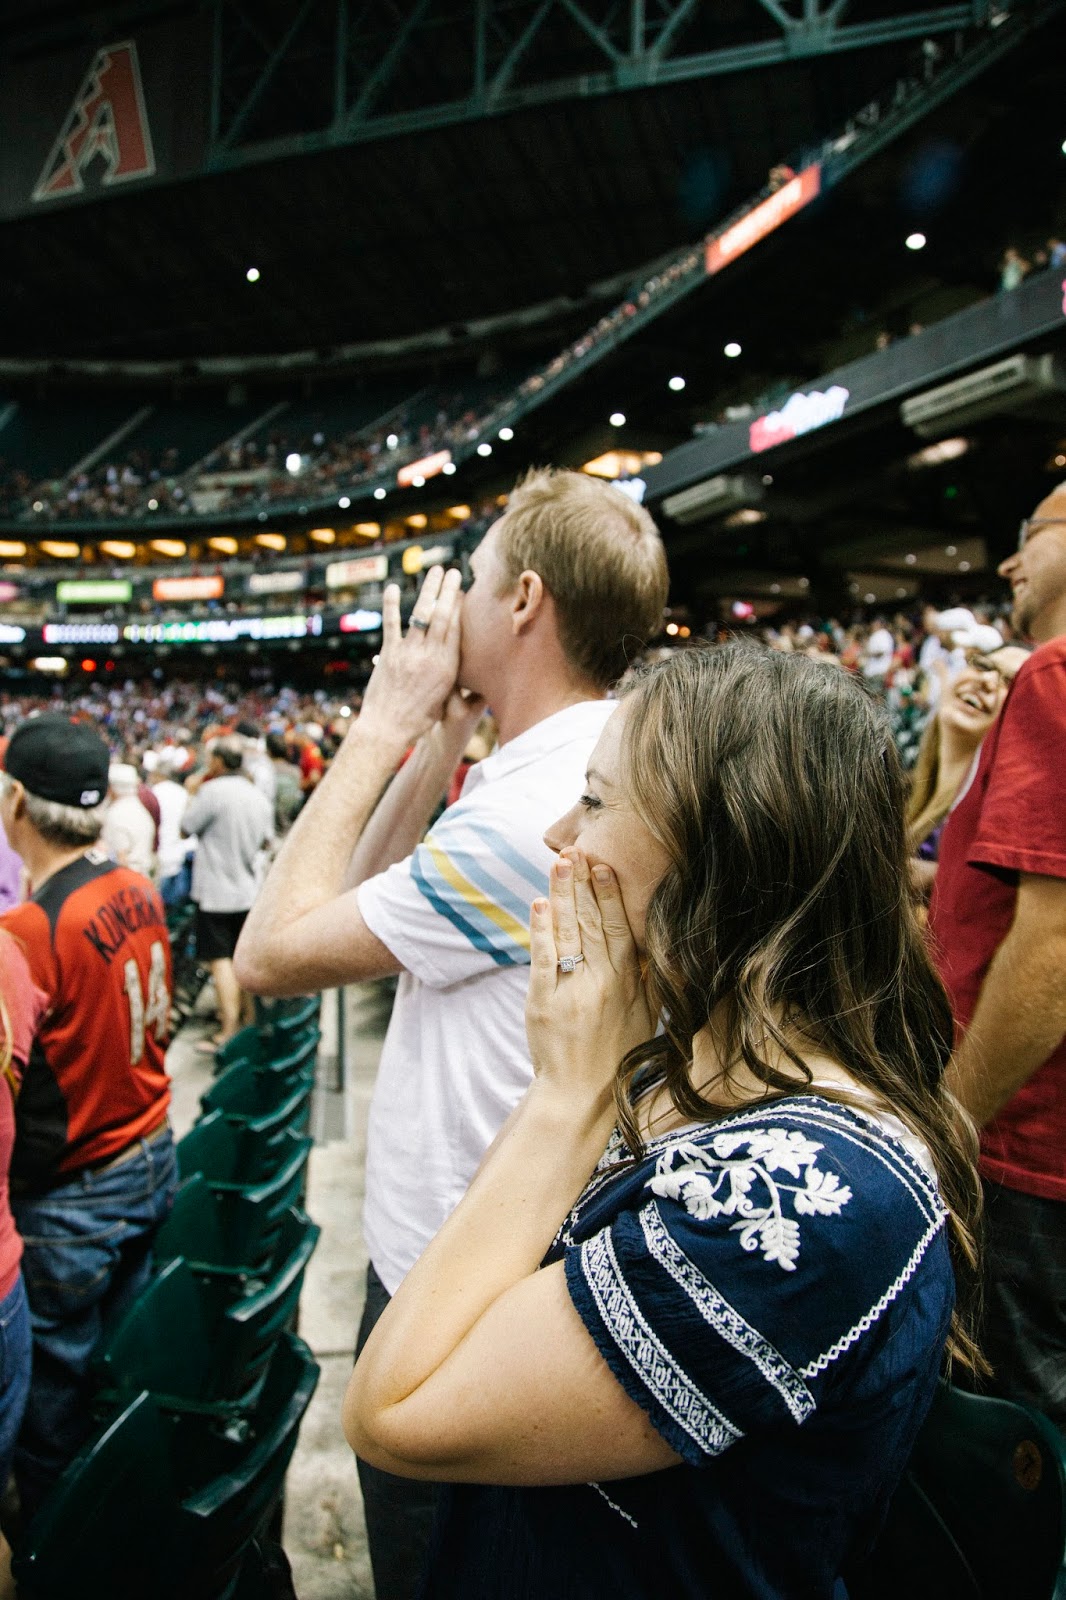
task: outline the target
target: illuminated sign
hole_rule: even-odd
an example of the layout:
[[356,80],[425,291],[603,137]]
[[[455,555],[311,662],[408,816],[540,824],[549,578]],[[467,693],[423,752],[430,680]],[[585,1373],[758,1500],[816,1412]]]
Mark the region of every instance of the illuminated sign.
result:
[[840,418],[849,398],[849,389],[839,385],[834,385],[824,392],[794,393],[780,410],[773,411],[751,423],[749,431],[749,446],[752,452],[757,453],[821,427]]
[[444,449],[401,467],[397,473],[397,482],[399,486],[418,486],[417,479],[424,481],[442,472],[444,467],[452,462],[452,454],[450,450]]
[[340,631],[344,633],[357,632],[370,632],[380,630],[382,623],[382,614],[377,611],[360,609],[354,612],[342,615],[339,620]]
[[303,589],[304,583],[304,574],[298,570],[254,574],[249,576],[247,584],[248,592],[254,594],[267,594],[293,592]]
[[196,601],[222,598],[224,588],[224,578],[217,576],[178,577],[157,579],[153,584],[152,591],[153,598],[158,601]]
[[178,621],[148,624],[129,624],[123,630],[123,638],[132,643],[229,643],[244,640],[300,639],[310,635],[319,636],[322,631],[322,617],[316,614],[305,616],[262,616],[217,618],[195,621]]
[[25,629],[21,627],[7,624],[0,624],[0,644],[16,644],[21,643],[25,640],[26,634]]
[[388,557],[382,554],[329,563],[326,568],[326,583],[329,588],[350,587],[386,580],[388,573]]
[[0,582],[0,602],[9,602],[15,600],[19,594],[19,590],[16,584],[8,582]]
[[119,625],[112,623],[85,623],[83,624],[46,624],[43,629],[43,639],[46,644],[87,644],[114,643],[118,641],[120,634]]
[[720,271],[775,230],[820,193],[820,166],[816,163],[804,170],[731,226],[720,236],[709,239],[706,246],[706,270],[709,275]]
[[63,604],[128,602],[132,596],[132,583],[128,580],[71,580],[58,583],[56,593],[57,601]]

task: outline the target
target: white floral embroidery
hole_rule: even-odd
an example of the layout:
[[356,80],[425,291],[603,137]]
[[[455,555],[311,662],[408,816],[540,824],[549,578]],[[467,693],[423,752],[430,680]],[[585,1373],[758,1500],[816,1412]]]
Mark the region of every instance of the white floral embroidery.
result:
[[[708,1141],[710,1148],[683,1140],[659,1156],[655,1174],[646,1185],[658,1196],[682,1202],[691,1215],[704,1220],[734,1216],[730,1231],[737,1231],[744,1251],[760,1249],[766,1262],[775,1262],[785,1271],[795,1271],[800,1249],[800,1225],[796,1217],[816,1215],[836,1216],[853,1196],[835,1173],[818,1168],[817,1157],[824,1147],[795,1130],[771,1127],[720,1132]],[[788,1195],[795,1215],[785,1214]]]

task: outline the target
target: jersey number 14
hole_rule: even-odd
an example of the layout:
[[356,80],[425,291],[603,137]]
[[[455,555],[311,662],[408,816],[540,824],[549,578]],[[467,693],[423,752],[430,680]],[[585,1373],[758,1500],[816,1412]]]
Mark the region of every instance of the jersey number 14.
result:
[[130,1008],[130,1064],[136,1066],[144,1056],[146,1032],[153,1029],[156,1040],[161,1043],[165,1041],[169,1024],[171,1002],[166,980],[166,962],[162,943],[157,940],[150,947],[147,1000],[142,987],[140,973],[136,960],[131,957],[124,965],[125,986]]

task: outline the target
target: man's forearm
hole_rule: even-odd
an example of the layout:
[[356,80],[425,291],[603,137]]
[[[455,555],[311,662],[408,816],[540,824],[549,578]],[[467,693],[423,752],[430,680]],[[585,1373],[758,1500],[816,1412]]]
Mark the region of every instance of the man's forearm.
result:
[[420,841],[437,806],[443,797],[460,758],[468,735],[462,728],[458,738],[449,739],[444,728],[438,725],[421,739],[411,756],[386,789],[354,848],[345,876],[345,888],[353,888],[411,854]]
[[1050,1056],[1066,1034],[1066,938],[1035,927],[1014,926],[1000,946],[988,970],[972,1020],[948,1070],[947,1083],[980,1127],[985,1125]]
[[324,908],[344,893],[346,872],[356,846],[404,749],[355,724],[345,739],[329,771],[287,835],[245,923],[237,955],[244,967],[257,973],[256,982],[267,981],[289,961],[291,940],[299,941],[301,921]]

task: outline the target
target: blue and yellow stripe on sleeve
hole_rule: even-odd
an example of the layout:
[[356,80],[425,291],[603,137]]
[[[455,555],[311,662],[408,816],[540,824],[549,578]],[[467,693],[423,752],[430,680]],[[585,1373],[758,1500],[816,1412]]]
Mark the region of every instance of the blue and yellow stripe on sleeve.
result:
[[529,908],[534,895],[547,893],[547,872],[496,835],[489,841],[485,830],[475,826],[464,827],[453,824],[432,832],[413,854],[411,865],[412,880],[436,911],[448,920],[476,949],[487,954],[498,966],[528,965],[530,959]]

